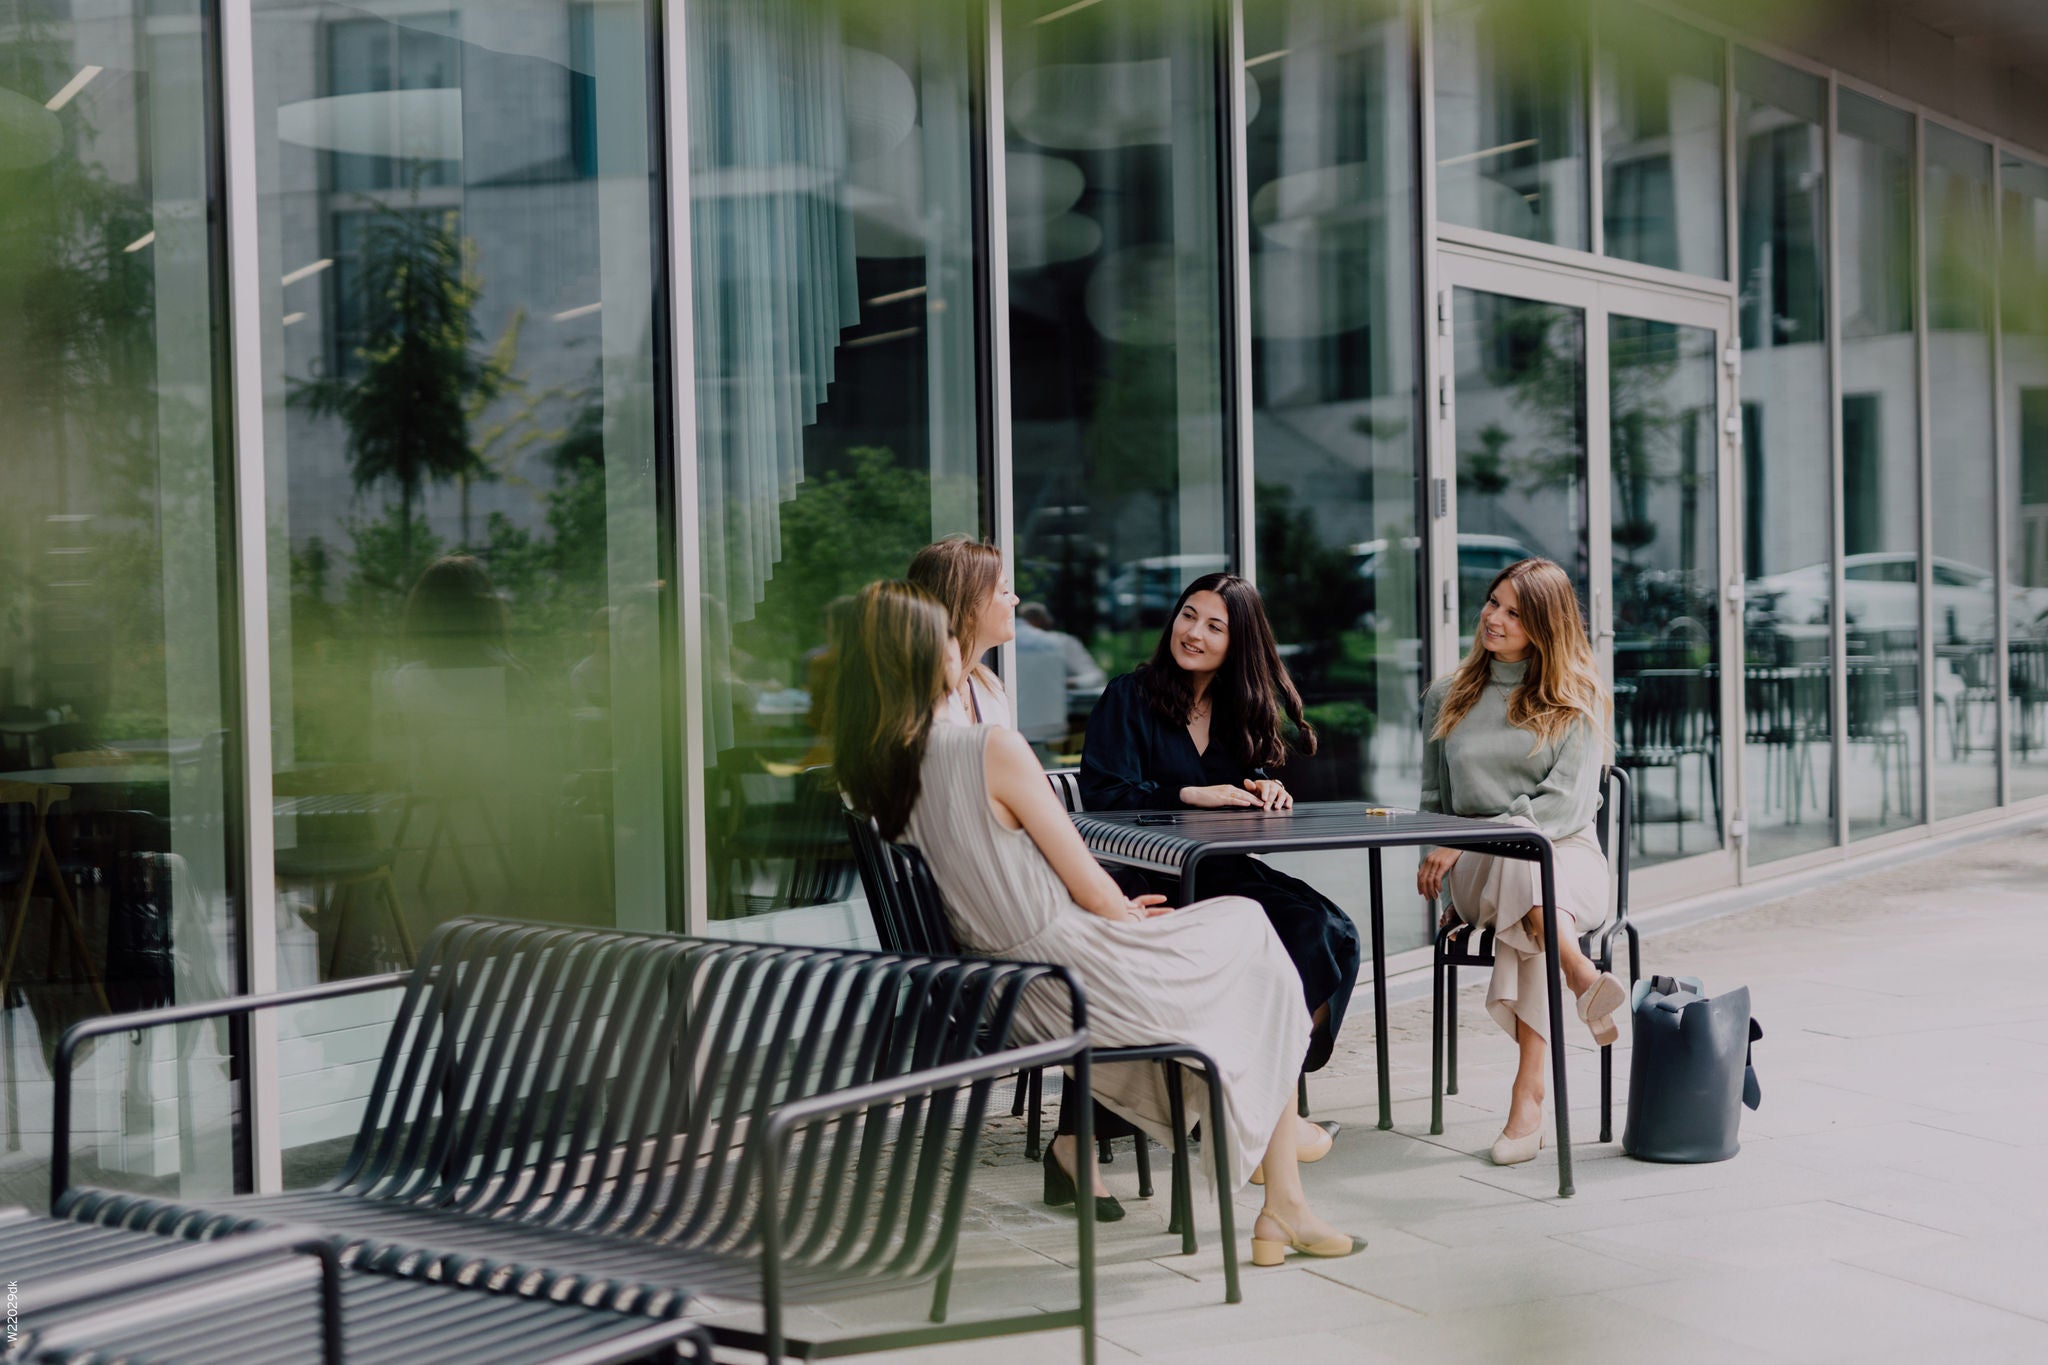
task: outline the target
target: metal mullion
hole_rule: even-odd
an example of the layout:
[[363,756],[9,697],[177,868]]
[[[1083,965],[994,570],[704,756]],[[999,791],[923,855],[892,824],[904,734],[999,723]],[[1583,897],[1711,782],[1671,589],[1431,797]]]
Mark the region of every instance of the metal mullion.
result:
[[670,285],[664,300],[670,339],[670,409],[673,415],[673,500],[676,598],[674,620],[677,648],[673,663],[679,670],[682,809],[684,928],[698,934],[708,929],[705,709],[703,682],[702,574],[699,517],[701,511],[693,315],[690,303],[694,288],[689,167],[689,92],[686,37],[689,0],[678,0],[665,10],[662,32],[664,136],[662,173],[668,222],[665,268]]
[[1933,826],[1937,817],[1933,796],[1934,744],[1936,733],[1933,699],[1932,567],[1934,557],[1931,458],[1930,343],[1931,321],[1927,313],[1925,116],[1916,114],[1914,125],[1912,243],[1914,270],[1916,383],[1919,447],[1919,494],[1920,686],[1922,749],[1921,780],[1921,823]]
[[1847,682],[1844,477],[1845,467],[1841,419],[1842,369],[1840,329],[1839,176],[1836,161],[1836,134],[1839,87],[1831,75],[1827,81],[1825,124],[1823,131],[1823,172],[1826,182],[1824,225],[1827,337],[1826,351],[1829,482],[1828,512],[1830,596],[1829,623],[1831,744],[1830,749],[1830,802],[1837,846],[1847,846],[1851,837],[1846,793],[1846,761],[1848,745],[1848,686]]
[[[1417,200],[1416,239],[1422,291],[1416,318],[1421,342],[1418,353],[1418,422],[1423,438],[1418,449],[1417,532],[1423,552],[1418,623],[1427,663],[1424,674],[1433,677],[1454,665],[1456,643],[1455,618],[1446,627],[1438,604],[1449,595],[1455,571],[1456,480],[1453,441],[1445,428],[1451,415],[1438,395],[1448,394],[1451,372],[1452,319],[1449,289],[1443,284],[1436,207],[1433,16],[1431,0],[1413,0],[1412,19]],[[1439,485],[1445,490],[1440,504],[1434,492]]]
[[[1733,419],[1735,440],[1717,441],[1717,469],[1723,477],[1722,570],[1715,587],[1721,606],[1724,735],[1722,744],[1723,836],[1736,861],[1738,883],[1748,881],[1748,798],[1746,776],[1746,637],[1743,602],[1729,602],[1728,586],[1742,573],[1745,561],[1743,535],[1746,488],[1740,377],[1742,349],[1739,289],[1735,286],[1740,276],[1738,143],[1734,43],[1722,39],[1723,279],[1729,286],[1722,352],[1736,356],[1734,371],[1717,355],[1717,374],[1728,390],[1727,415]],[[1741,839],[1729,837],[1738,811],[1745,822]]]
[[[268,556],[268,500],[265,443],[261,231],[259,202],[252,0],[224,0],[217,11],[224,167],[227,279],[238,650],[241,673],[241,807],[243,988],[260,995],[277,989],[277,961]],[[262,1011],[248,1021],[246,1083],[251,1182],[256,1193],[275,1192],[283,1188],[276,1018]]]
[[[986,0],[983,15],[981,114],[983,141],[982,163],[987,224],[982,253],[985,259],[984,296],[978,301],[986,316],[987,384],[981,399],[986,405],[988,504],[994,542],[1014,575],[1016,566],[1014,465],[1011,391],[1009,276],[1007,229],[1006,123],[1003,79],[1002,0]],[[998,667],[1004,678],[1016,680],[1016,645],[1013,639],[998,648]]]
[[1598,0],[1585,0],[1580,12],[1583,18],[1582,50],[1585,54],[1585,69],[1580,91],[1586,118],[1587,169],[1585,205],[1588,216],[1587,239],[1591,256],[1604,259],[1604,169],[1602,157],[1598,76]]
[[1256,584],[1255,455],[1253,437],[1248,161],[1245,84],[1250,78],[1245,68],[1243,0],[1224,0],[1221,98],[1224,132],[1222,151],[1226,200],[1221,228],[1224,244],[1223,316],[1225,374],[1224,395],[1232,410],[1229,423],[1231,456],[1226,461],[1226,477],[1231,485],[1237,572]]
[[2009,715],[2010,667],[2009,660],[2010,608],[2008,503],[2014,492],[2006,484],[2006,424],[2004,403],[2002,268],[2004,252],[2002,178],[2004,156],[1998,144],[1992,144],[1991,215],[1992,255],[1988,321],[1992,338],[1993,530],[1994,594],[1994,677],[1998,774],[1997,801],[2000,806],[2010,804],[2012,776]]

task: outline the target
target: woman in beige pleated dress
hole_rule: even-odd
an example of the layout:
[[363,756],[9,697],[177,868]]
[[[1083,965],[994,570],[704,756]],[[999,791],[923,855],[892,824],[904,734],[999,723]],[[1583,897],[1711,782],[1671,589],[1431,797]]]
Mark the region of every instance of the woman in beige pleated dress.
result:
[[[1421,719],[1425,737],[1421,806],[1428,811],[1516,822],[1537,827],[1553,841],[1559,962],[1564,977],[1597,1044],[1612,1041],[1617,1031],[1612,1016],[1628,999],[1623,982],[1602,971],[1580,950],[1579,936],[1603,925],[1611,914],[1607,864],[1594,830],[1611,708],[1587,639],[1572,584],[1560,566],[1542,558],[1509,565],[1490,585],[1471,651],[1456,671],[1432,684],[1423,699]],[[1423,858],[1417,884],[1423,896],[1447,898],[1446,921],[1454,914],[1476,930],[1495,929],[1495,963],[1486,996],[1487,1013],[1518,1043],[1519,1059],[1506,1124],[1490,1155],[1497,1165],[1530,1161],[1543,1143],[1548,1001],[1542,938],[1540,870],[1534,862],[1440,848]]]
[[[963,666],[945,611],[912,584],[884,581],[861,591],[846,622],[845,656],[836,672],[831,712],[839,783],[855,805],[875,818],[885,836],[915,844],[930,864],[962,946],[986,956],[1063,965],[1075,973],[1086,994],[1090,1034],[1100,1046],[1191,1043],[1215,1061],[1222,1075],[1229,1113],[1203,1116],[1205,1089],[1189,1085],[1187,1119],[1203,1118],[1205,1139],[1226,1142],[1234,1187],[1263,1161],[1265,1200],[1252,1235],[1254,1264],[1279,1265],[1289,1250],[1312,1256],[1348,1256],[1365,1242],[1337,1230],[1311,1212],[1302,1188],[1296,1146],[1295,1079],[1310,1040],[1310,1021],[1296,970],[1257,903],[1223,896],[1173,911],[1156,894],[1128,898],[1092,858],[1022,735],[997,725],[936,724]],[[1095,1068],[1095,1097],[1162,1142],[1172,1137],[1165,1075],[1155,1064],[1112,1064]],[[1067,1004],[1048,991],[1025,1003],[1017,1024],[1026,1037],[1054,1037],[1068,1028]],[[1047,1166],[1102,1197],[1104,1189],[1070,1139]]]

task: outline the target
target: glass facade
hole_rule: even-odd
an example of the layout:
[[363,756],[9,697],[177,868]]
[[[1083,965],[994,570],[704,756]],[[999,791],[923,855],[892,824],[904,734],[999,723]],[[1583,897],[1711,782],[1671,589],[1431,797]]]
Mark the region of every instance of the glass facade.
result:
[[1576,20],[1577,8],[1535,0],[1437,0],[1433,13],[1438,216],[1446,222],[1582,250],[1589,247],[1584,36]]
[[[666,522],[660,462],[653,131],[647,15],[641,4],[462,4],[422,16],[369,17],[352,5],[257,3],[254,20],[269,582],[277,978],[282,987],[406,966],[437,922],[467,912],[655,929],[681,926],[670,891],[665,734]],[[280,1042],[282,1132],[288,1179],[321,1173],[352,1128],[367,1075],[330,1063],[353,1027],[390,1007],[373,996],[294,1013]]]
[[1935,709],[1932,808],[1937,817],[1983,809],[1998,800],[1998,712],[1995,668],[1997,580],[1992,354],[1992,283],[1995,259],[1990,146],[1930,122],[1925,124],[1924,196],[1929,454],[1933,471],[1930,611],[1934,658],[1932,698]]
[[[1258,90],[1247,132],[1251,330],[1252,459],[1255,467],[1257,577],[1319,741],[1318,754],[1288,763],[1286,783],[1302,799],[1361,798],[1413,806],[1419,797],[1420,753],[1416,701],[1426,680],[1420,602],[1418,355],[1414,343],[1418,255],[1410,189],[1414,174],[1410,14],[1394,0],[1294,0],[1246,8],[1244,45],[1247,86]],[[1363,857],[1314,854],[1285,864],[1315,884],[1363,901]],[[1421,941],[1419,916],[1390,923],[1396,941]],[[1401,884],[1405,859],[1395,856],[1385,874]]]
[[[1578,581],[1617,692],[1616,756],[1637,771],[1639,905],[2048,793],[2048,173],[2040,156],[1621,0],[1010,0],[1000,6],[836,0],[447,0],[403,11],[335,3],[18,5],[0,25],[0,403],[9,491],[0,532],[0,1204],[45,1198],[54,1041],[77,1018],[403,967],[436,924],[464,912],[839,944],[873,938],[830,785],[818,704],[833,664],[833,603],[953,532],[998,543],[1028,610],[1002,666],[1019,725],[1050,767],[1070,765],[1103,680],[1135,666],[1189,578],[1228,566],[1258,579],[1324,749],[1288,772],[1298,796],[1416,799],[1418,692],[1466,643],[1484,583],[1526,553],[1556,557]],[[355,1123],[385,997],[283,1015],[273,1069],[220,1028],[102,1041],[86,1060],[74,1155],[95,1181],[192,1192],[325,1174]],[[1362,914],[1357,869],[1333,855],[1298,868]],[[1421,942],[1421,915],[1389,905],[1395,946]]]
[[2011,799],[2023,800],[2048,794],[2048,166],[2007,155],[2001,164],[2002,242],[2000,282],[2003,386],[1999,398],[2003,414],[2007,561],[2005,610],[2009,640],[2007,726]]
[[1914,131],[1911,116],[1852,92],[1840,92],[1835,149],[1840,302],[1840,427],[1843,458],[1843,602],[1847,638],[1846,794],[1851,838],[1917,822],[1921,818],[1920,439],[1915,318]]
[[[0,1204],[46,1203],[53,1097],[51,1062],[60,1034],[75,1022],[105,1013],[211,1000],[245,990],[236,781],[239,750],[231,448],[224,429],[220,201],[208,53],[197,17],[147,20],[141,4],[106,4],[87,22],[41,6],[0,27],[0,398],[7,496],[0,510]],[[243,1099],[222,1027],[203,1024],[104,1040],[84,1050],[74,1085],[73,1170],[86,1180],[173,1196],[226,1192],[239,1180],[236,1131]]]
[[1615,763],[1629,770],[1638,786],[1635,814],[1639,865],[1646,866],[1717,848],[1722,842],[1723,795],[1719,617],[1720,538],[1716,337],[1709,329],[1614,314],[1608,320],[1610,537],[1613,587]]
[[[1233,564],[1229,397],[1224,385],[1223,154],[1217,69],[1221,51],[1220,9],[1170,0],[1077,6],[1062,0],[1023,0],[1003,6],[1011,430],[1017,592],[1046,611],[1047,627],[1085,643],[1103,675],[1113,678],[1147,658],[1186,580]],[[1053,674],[1022,676],[1032,657],[1020,648],[1016,698],[1021,720],[1050,767],[1077,763],[1080,735],[1103,681],[1061,678],[1065,707],[1052,704]],[[1256,119],[1259,82],[1249,81],[1245,113]]]
[[1634,4],[1608,3],[1598,10],[1598,90],[1601,149],[1603,249],[1611,257],[1717,279],[1726,278],[1723,125],[1724,44],[1719,40]]
[[688,6],[690,218],[700,545],[706,916],[721,932],[846,943],[868,934],[818,713],[833,660],[828,622],[834,601],[879,577],[901,577],[917,549],[944,534],[979,530],[985,494],[978,448],[973,184],[977,160],[968,15],[942,0],[893,8],[790,0],[717,0]]
[[1828,846],[1836,841],[1832,710],[1834,586],[1828,515],[1833,499],[1829,451],[1826,258],[1826,82],[1738,49],[1736,56],[1736,111],[1739,333],[1742,350],[1740,430],[1742,496],[1744,772],[1750,861],[1761,862]]

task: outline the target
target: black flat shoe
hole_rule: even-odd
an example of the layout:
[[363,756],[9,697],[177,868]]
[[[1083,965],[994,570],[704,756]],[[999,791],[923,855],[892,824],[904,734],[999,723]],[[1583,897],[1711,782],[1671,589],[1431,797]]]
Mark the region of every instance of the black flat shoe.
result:
[[[1043,1199],[1048,1206],[1058,1208],[1073,1205],[1077,1199],[1077,1189],[1074,1179],[1057,1162],[1051,1144],[1047,1143],[1042,1162],[1044,1174]],[[1098,1223],[1120,1222],[1125,1216],[1125,1210],[1114,1196],[1097,1196],[1095,1200],[1095,1218]]]

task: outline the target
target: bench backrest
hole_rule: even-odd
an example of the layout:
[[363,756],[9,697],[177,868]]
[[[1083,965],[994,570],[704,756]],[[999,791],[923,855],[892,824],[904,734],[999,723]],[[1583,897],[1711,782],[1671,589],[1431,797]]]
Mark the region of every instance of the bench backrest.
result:
[[[746,1137],[778,1105],[958,1060],[1005,1045],[1025,987],[1055,970],[1026,964],[702,940],[678,936],[461,918],[434,933],[407,985],[349,1161],[333,1186],[365,1197],[460,1209],[524,1222],[697,1246],[743,1247],[756,1241],[762,1176]],[[964,1198],[965,1172],[945,1155],[976,1139],[987,1085],[843,1116],[800,1131],[773,1182],[783,1191],[787,1259],[844,1265],[936,1257],[931,1214]]]

